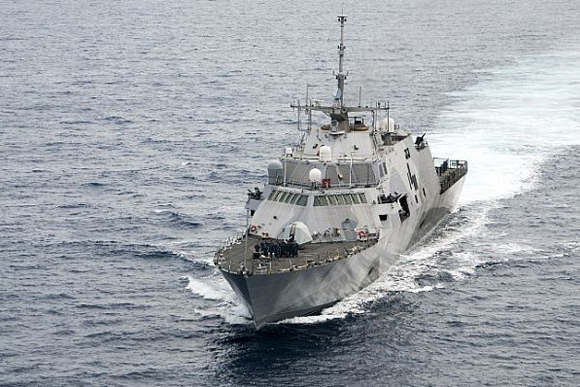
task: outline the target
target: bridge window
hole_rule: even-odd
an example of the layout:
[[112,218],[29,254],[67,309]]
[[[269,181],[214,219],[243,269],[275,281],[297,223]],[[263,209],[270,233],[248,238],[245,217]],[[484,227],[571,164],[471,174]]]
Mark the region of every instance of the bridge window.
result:
[[300,205],[301,206],[306,206],[308,200],[308,196],[296,193],[286,192],[283,191],[273,190],[269,195],[267,200],[271,201],[275,201],[283,203]]
[[361,203],[367,203],[366,196],[365,197],[364,193],[359,193],[358,196],[360,200]]
[[361,193],[348,193],[346,194],[335,194],[314,196],[314,206],[331,206],[344,205],[361,204],[368,203],[365,194]]
[[296,204],[301,206],[305,206],[307,205],[308,197],[307,195],[299,195],[299,197],[297,201],[296,200]]
[[326,206],[328,205],[328,201],[326,196],[315,196],[314,199],[314,206]]
[[353,202],[350,194],[344,194],[343,196],[346,203],[347,204],[353,204]]
[[296,203],[300,196],[299,194],[294,194],[290,202],[290,204],[296,204]]

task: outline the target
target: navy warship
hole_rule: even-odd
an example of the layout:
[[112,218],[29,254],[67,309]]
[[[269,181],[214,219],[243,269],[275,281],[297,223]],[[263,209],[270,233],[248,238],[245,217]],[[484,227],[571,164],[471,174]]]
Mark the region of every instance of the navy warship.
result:
[[340,14],[341,39],[338,47],[339,67],[336,75],[337,89],[329,106],[308,97],[304,103],[297,102],[290,106],[298,111],[298,128],[301,138],[297,145],[285,149],[279,159],[269,162],[267,168],[267,182],[262,189],[256,188],[248,193],[246,227],[242,234],[227,241],[215,254],[214,263],[247,308],[258,330],[266,324],[293,317],[313,314],[366,287],[391,268],[401,254],[428,234],[452,211],[458,200],[468,169],[467,161],[433,157],[424,134],[414,138],[390,117],[390,104],[378,102],[366,107],[359,105],[347,106],[344,102],[346,73],[343,66],[345,52],[344,29],[347,17]]

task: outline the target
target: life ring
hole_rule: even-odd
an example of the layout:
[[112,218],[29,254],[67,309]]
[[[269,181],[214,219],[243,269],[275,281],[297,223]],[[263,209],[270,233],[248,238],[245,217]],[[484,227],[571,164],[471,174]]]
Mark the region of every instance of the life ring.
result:
[[358,238],[362,240],[367,238],[367,232],[364,230],[360,230],[357,232]]
[[253,233],[257,231],[257,226],[255,225],[251,225],[249,229],[249,231]]

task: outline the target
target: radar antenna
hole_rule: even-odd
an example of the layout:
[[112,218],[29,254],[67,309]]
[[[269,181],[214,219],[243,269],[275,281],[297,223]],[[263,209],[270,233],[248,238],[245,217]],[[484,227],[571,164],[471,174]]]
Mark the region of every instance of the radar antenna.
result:
[[344,100],[344,85],[347,74],[344,72],[343,65],[344,52],[346,48],[344,44],[344,26],[347,20],[347,16],[343,14],[338,16],[338,20],[341,26],[341,36],[340,45],[338,46],[339,60],[339,70],[336,76],[338,83],[338,87],[334,97],[336,103],[340,103],[340,107],[342,108]]

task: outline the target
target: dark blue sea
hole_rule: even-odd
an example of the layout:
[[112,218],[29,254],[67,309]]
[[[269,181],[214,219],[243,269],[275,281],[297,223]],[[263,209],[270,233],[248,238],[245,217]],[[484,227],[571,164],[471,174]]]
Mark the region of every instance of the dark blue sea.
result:
[[[580,386],[580,3],[576,0],[456,0],[329,1],[157,0],[98,1],[42,0],[0,2],[0,386]],[[212,264],[214,250],[244,225],[246,191],[265,182],[266,164],[299,139],[290,103],[306,94],[328,101],[334,91],[339,27],[335,17],[343,10],[349,17],[346,28],[347,100],[356,101],[360,85],[363,101],[389,101],[394,119],[416,135],[425,133],[434,155],[469,159],[470,170],[457,211],[426,240],[402,256],[398,264],[368,288],[315,316],[288,320],[255,332],[245,311]]]

